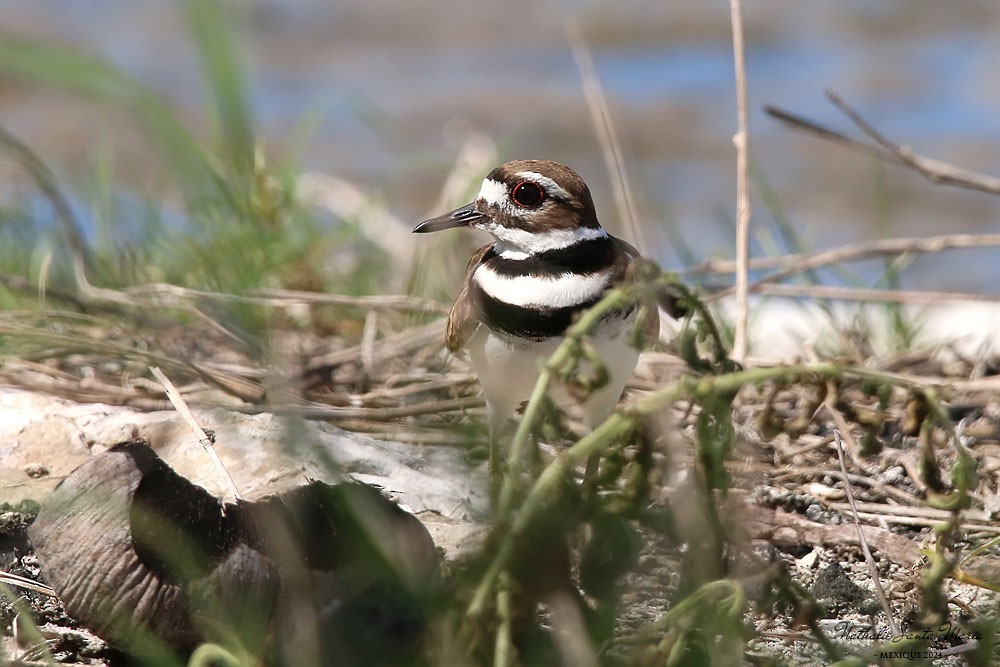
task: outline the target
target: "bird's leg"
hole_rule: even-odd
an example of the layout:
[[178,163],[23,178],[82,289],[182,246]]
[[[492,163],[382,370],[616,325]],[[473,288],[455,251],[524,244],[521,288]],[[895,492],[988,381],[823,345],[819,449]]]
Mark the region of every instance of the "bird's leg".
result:
[[500,453],[499,434],[491,428],[489,438],[488,467],[488,473],[491,480],[500,474]]
[[488,467],[488,488],[491,501],[494,505],[498,499],[503,480],[503,474],[500,442],[506,422],[506,416],[487,402],[487,407],[489,422]]
[[593,491],[597,481],[599,471],[601,456],[599,453],[594,453],[588,457],[581,486],[581,489],[584,496],[590,496]]
[[[609,417],[615,405],[616,401],[606,401],[596,405],[585,406],[584,420],[588,429],[592,431]],[[584,497],[589,496],[596,486],[599,474],[602,453],[596,452],[588,457],[581,487]]]

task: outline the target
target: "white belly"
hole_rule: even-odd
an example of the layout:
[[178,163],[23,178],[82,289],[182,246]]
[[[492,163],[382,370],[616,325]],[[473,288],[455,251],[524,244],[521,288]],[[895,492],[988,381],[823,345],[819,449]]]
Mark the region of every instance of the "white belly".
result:
[[[529,399],[538,376],[538,370],[562,342],[562,337],[536,341],[527,340],[495,332],[482,324],[469,340],[468,349],[472,363],[480,379],[490,416],[491,426],[496,433],[505,420],[513,415],[518,406]],[[587,426],[593,427],[602,422],[615,406],[638,360],[639,352],[628,344],[627,339],[635,317],[626,320],[614,319],[603,324],[589,340],[607,368],[610,376],[609,382],[591,394],[581,406]],[[554,382],[549,391],[550,397],[561,407],[575,402],[565,391],[560,383]],[[589,364],[583,363],[581,368],[584,373],[588,372]]]

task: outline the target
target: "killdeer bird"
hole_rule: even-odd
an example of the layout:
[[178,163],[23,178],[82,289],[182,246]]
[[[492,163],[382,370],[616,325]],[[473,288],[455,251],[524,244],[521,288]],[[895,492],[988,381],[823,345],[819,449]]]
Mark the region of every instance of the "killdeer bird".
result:
[[[528,399],[537,380],[539,363],[551,355],[576,316],[599,301],[606,290],[623,281],[631,263],[640,256],[632,245],[607,233],[599,223],[589,189],[577,173],[562,164],[541,160],[514,160],[496,168],[485,178],[475,201],[442,216],[421,222],[413,231],[421,234],[466,226],[490,233],[495,240],[476,251],[469,261],[464,285],[448,315],[446,345],[453,354],[466,349],[482,386],[488,410],[491,439],[491,471],[495,465],[495,446],[505,422],[522,402]],[[609,382],[592,393],[580,404],[586,425],[591,428],[601,423],[615,406],[637,362],[640,352],[628,343],[639,310],[635,305],[605,318],[589,340],[609,372]],[[659,330],[659,315],[654,309],[644,324],[648,336],[655,339]],[[574,401],[561,386],[551,388],[550,397],[562,406]]]

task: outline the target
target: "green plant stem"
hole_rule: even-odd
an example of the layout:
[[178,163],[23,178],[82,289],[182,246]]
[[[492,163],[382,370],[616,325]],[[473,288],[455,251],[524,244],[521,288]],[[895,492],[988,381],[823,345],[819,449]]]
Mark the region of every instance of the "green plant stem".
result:
[[54,208],[56,216],[62,227],[63,236],[76,260],[86,265],[90,260],[89,251],[84,239],[83,225],[74,213],[69,201],[58,184],[55,175],[45,162],[25,144],[4,128],[0,126],[0,150],[8,154],[25,170]]
[[540,511],[544,510],[551,494],[558,488],[566,474],[593,453],[600,451],[606,445],[631,430],[634,418],[615,413],[596,429],[554,459],[543,471],[533,486],[521,507],[513,519],[497,550],[496,555],[483,577],[467,611],[468,616],[475,617],[482,614],[491,590],[498,577],[510,562],[518,538]]
[[[49,647],[40,631],[30,608],[23,598],[14,593],[6,584],[0,582],[0,599],[16,612],[15,617],[20,625],[17,629],[18,641],[26,643],[30,648],[38,650],[45,664],[55,664],[55,660]],[[0,652],[0,663],[6,655]]]
[[952,468],[951,475],[954,491],[946,494],[940,494],[932,491],[928,493],[928,503],[933,507],[954,512],[965,508],[968,504],[970,488],[974,488],[976,483],[975,462],[964,445],[961,437],[955,428],[942,404],[937,388],[930,387],[923,390],[929,410],[929,417],[943,429],[956,452],[957,458]]
[[811,376],[826,379],[841,379],[845,377],[852,377],[909,389],[924,390],[927,386],[900,375],[829,363],[817,363],[749,369],[710,377],[685,377],[674,383],[623,406],[620,411],[630,415],[649,415],[657,413],[682,397],[703,398],[713,394],[737,391],[744,385],[756,385],[771,381],[789,383]]
[[497,629],[496,642],[494,649],[494,667],[508,667],[511,662],[512,639],[511,632],[512,613],[510,588],[511,584],[509,572],[502,572],[499,577],[499,583],[497,595],[497,613],[500,621]]
[[[709,334],[714,350],[715,360],[719,362],[729,359],[725,343],[715,321],[703,300],[693,295],[679,280],[675,274],[664,274],[658,283],[665,289],[678,289],[688,296],[688,301],[693,307],[694,311],[701,315],[703,321],[708,329]],[[690,318],[686,318],[684,326],[689,326],[691,322]]]
[[537,380],[523,416],[517,427],[507,458],[502,467],[505,473],[498,507],[501,518],[507,516],[512,508],[517,488],[516,476],[520,476],[524,468],[525,451],[532,431],[538,421],[545,396],[551,383],[554,364],[570,357],[573,346],[570,340],[566,338],[542,369]]
[[963,565],[967,562],[1000,544],[1000,536],[993,538],[981,545],[962,557],[959,566]]
[[[720,658],[733,657],[742,652],[742,639],[738,630],[747,601],[745,591],[739,582],[729,579],[721,579],[706,583],[678,603],[655,623],[656,630],[663,635],[657,647],[661,662],[657,663],[668,665],[686,664],[683,658],[687,648],[685,640],[694,632],[703,631],[717,636],[724,642],[719,647]],[[738,664],[727,661],[724,664]]]
[[217,0],[188,0],[185,5],[191,32],[199,51],[200,61],[214,103],[215,119],[221,133],[226,165],[245,177],[251,174],[254,163],[254,133],[245,81],[246,69],[240,61],[238,45],[239,41],[234,34],[235,13]]
[[[500,542],[494,559],[485,573],[467,610],[467,616],[476,617],[482,614],[499,575],[510,563],[516,541],[539,513],[547,507],[547,502],[566,474],[582,461],[634,428],[637,419],[660,412],[682,398],[704,398],[715,393],[736,391],[745,385],[756,385],[770,381],[790,383],[805,377],[817,377],[828,379],[855,377],[875,382],[914,389],[924,389],[923,385],[898,375],[828,363],[820,363],[750,369],[711,377],[684,377],[676,382],[628,404],[612,415],[602,424],[554,459],[541,473],[511,521],[507,532]],[[611,299],[606,297],[595,309],[610,303]],[[512,489],[506,499],[507,503],[512,503]],[[504,491],[512,482],[508,478],[505,482]],[[586,323],[582,319],[578,325]]]
[[679,602],[656,622],[657,628],[664,631],[696,612],[706,604],[717,607],[717,611],[721,613],[727,612],[731,615],[740,615],[746,604],[746,595],[741,584],[737,581],[730,579],[723,579],[706,583],[697,590]]
[[205,643],[197,647],[192,654],[188,662],[188,667],[205,667],[221,665],[227,667],[242,667],[247,664],[232,653],[218,644],[212,643]]
[[568,363],[582,354],[582,340],[593,331],[608,314],[626,307],[634,298],[635,287],[629,286],[609,290],[600,301],[584,313],[580,320],[568,329],[564,340],[546,362],[540,372],[524,414],[515,433],[508,456],[505,475],[498,506],[500,517],[506,518],[512,510],[519,478],[525,467],[527,445],[540,417],[545,396],[555,374]]

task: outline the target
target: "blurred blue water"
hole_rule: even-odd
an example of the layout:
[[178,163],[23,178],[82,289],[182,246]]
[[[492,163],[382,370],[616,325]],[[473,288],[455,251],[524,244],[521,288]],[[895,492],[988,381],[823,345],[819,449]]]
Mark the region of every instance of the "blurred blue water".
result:
[[[590,39],[596,66],[624,140],[631,174],[658,242],[657,257],[669,265],[679,261],[659,221],[669,212],[696,253],[731,254],[729,233],[716,221],[733,216],[735,180],[731,136],[735,128],[734,77],[725,3],[667,3],[525,2],[458,5],[420,0],[402,5],[386,1],[258,0],[239,4],[234,24],[243,39],[252,82],[251,101],[261,133],[279,147],[303,114],[316,110],[324,117],[302,160],[307,167],[341,174],[384,193],[397,213],[418,220],[436,198],[441,178],[457,148],[446,130],[458,120],[500,139],[503,157],[547,157],[567,162],[587,177],[603,215],[614,226],[609,186],[563,29],[567,18],[577,19]],[[886,169],[890,217],[880,222],[870,160],[788,131],[759,112],[769,102],[857,134],[821,95],[832,86],[888,135],[938,157],[985,171],[1000,172],[1000,39],[1000,4],[995,1],[791,3],[762,0],[746,6],[754,160],[773,186],[787,216],[808,243],[821,247],[885,235],[998,231],[998,202],[987,196],[942,190],[891,167]],[[99,53],[161,93],[195,126],[204,121],[205,96],[195,51],[178,4],[153,1],[6,0],[0,9],[1,30]],[[51,127],[73,127],[79,113],[25,86],[5,85],[5,125],[71,175],[81,162],[81,148],[97,135],[91,120],[79,123],[80,136],[71,141]],[[986,248],[969,271],[947,270],[967,256],[921,259],[907,275],[906,284],[945,289],[993,290],[1000,278],[997,253]],[[755,200],[756,224],[767,227],[771,216],[761,201]],[[124,142],[115,148],[141,161],[142,148]],[[863,269],[863,278],[874,281],[878,271]],[[141,176],[130,185],[142,190]]]

